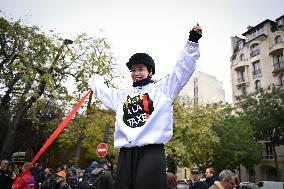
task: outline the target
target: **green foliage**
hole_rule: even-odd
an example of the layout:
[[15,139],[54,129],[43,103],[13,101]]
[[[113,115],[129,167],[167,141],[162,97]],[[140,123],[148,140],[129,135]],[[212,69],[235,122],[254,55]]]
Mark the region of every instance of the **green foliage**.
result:
[[[87,82],[92,73],[93,66],[97,66],[99,73],[104,76],[109,85],[112,78],[114,78],[113,71],[115,68],[114,59],[111,52],[109,44],[105,38],[91,37],[86,34],[78,35],[73,41],[62,39],[59,35],[52,32],[47,34],[41,31],[38,27],[24,25],[21,20],[15,21],[6,19],[1,16],[0,21],[0,85],[1,89],[0,98],[0,121],[5,123],[0,127],[1,133],[5,133],[4,140],[0,140],[2,148],[1,151],[12,152],[20,149],[12,149],[17,146],[22,149],[20,141],[13,140],[17,135],[22,122],[26,119],[30,121],[36,135],[40,139],[37,146],[26,146],[36,153],[47,138],[79,99],[88,91]],[[103,135],[100,129],[95,129],[100,132],[94,132],[94,127],[101,128],[104,123],[111,120],[108,116],[103,116],[99,119],[92,119],[88,112],[84,111],[88,102],[85,102],[70,125],[62,132],[69,135],[71,140],[64,140],[64,134],[59,142],[62,144],[62,150],[71,148],[74,141],[80,137],[83,143],[84,150],[87,150],[86,156],[93,156],[93,150],[91,150]],[[69,94],[67,89],[71,84],[75,89],[73,94]],[[58,153],[57,149],[58,141],[55,141],[54,154]],[[28,139],[33,133],[26,133]],[[91,101],[91,96],[89,100],[89,106]],[[47,157],[52,159],[52,155]],[[20,145],[14,145],[15,142]]]
[[[115,118],[113,112],[109,110],[99,109],[95,108],[88,115],[84,114],[77,116],[68,126],[62,133],[59,138],[59,143],[62,148],[73,149],[73,158],[75,155],[75,148],[79,138],[83,139],[81,145],[83,153],[82,158],[86,161],[90,161],[97,157],[96,152],[96,148],[99,143],[103,142],[104,128],[107,123],[114,123]],[[116,153],[113,145],[109,145],[108,156],[112,156]]]
[[262,92],[256,95],[250,95],[246,97],[242,105],[243,112],[241,114],[247,118],[253,126],[256,135],[255,136],[257,140],[262,140],[271,141],[275,145],[284,145],[284,94],[280,91],[274,88],[271,92]]
[[214,150],[219,143],[219,138],[216,133],[212,129],[213,123],[219,122],[222,117],[222,111],[219,111],[216,107],[212,106],[196,106],[190,105],[186,107],[181,106],[179,103],[175,103],[174,106],[175,111],[174,112],[175,125],[174,126],[174,136],[166,146],[166,151],[170,156],[175,158],[176,162],[179,162],[179,166],[183,166],[188,167],[194,166],[205,167],[212,164]]
[[215,154],[214,152],[213,164],[215,168],[221,170],[226,168],[231,170],[238,168],[241,164],[247,167],[253,167],[260,159],[260,147],[254,137],[254,133],[250,124],[248,120],[247,120],[242,117],[228,116],[222,121],[221,125],[217,125],[213,128],[217,134],[220,138],[220,142],[217,148]]
[[260,150],[259,146],[256,142],[252,128],[248,120],[247,120],[242,117],[235,117],[231,115],[233,109],[227,105],[216,104],[204,106],[200,105],[196,106],[188,104],[184,106],[179,103],[174,103],[174,117],[175,121],[174,130],[174,135],[168,144],[166,144],[166,151],[167,155],[174,159],[178,166],[187,167],[199,166],[202,169],[206,167],[213,167],[217,170],[221,170],[225,168],[235,169],[239,167],[240,164],[250,167],[258,162],[259,158]]

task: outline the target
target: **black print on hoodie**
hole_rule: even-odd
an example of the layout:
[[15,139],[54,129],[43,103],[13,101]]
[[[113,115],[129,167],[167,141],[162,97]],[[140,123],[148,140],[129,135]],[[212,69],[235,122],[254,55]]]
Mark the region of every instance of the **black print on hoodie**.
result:
[[148,93],[143,94],[132,97],[128,96],[123,106],[124,115],[123,113],[123,120],[126,125],[132,128],[139,127],[143,126],[144,124],[152,113],[154,111],[153,102],[149,97]]

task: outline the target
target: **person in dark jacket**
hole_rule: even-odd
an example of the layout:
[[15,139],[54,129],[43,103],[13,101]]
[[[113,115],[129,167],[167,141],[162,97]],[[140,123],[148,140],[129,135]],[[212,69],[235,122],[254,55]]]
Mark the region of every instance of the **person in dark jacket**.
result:
[[77,168],[73,165],[72,167],[71,165],[71,169],[67,171],[67,176],[66,181],[68,185],[69,185],[71,189],[77,189],[78,187],[79,181],[79,177],[77,173]]
[[95,176],[99,176],[100,189],[112,189],[114,186],[114,180],[112,175],[110,171],[108,171],[108,162],[106,158],[103,158],[99,160],[99,164],[98,168],[94,169],[91,173]]
[[39,188],[39,186],[41,183],[42,185],[45,179],[45,175],[42,164],[40,163],[36,163],[34,167],[34,168],[31,169],[31,172],[35,180],[36,184],[36,186],[34,187]]
[[41,186],[41,189],[53,189],[55,187],[56,183],[56,177],[54,172],[52,168],[46,168],[45,171],[45,180]]
[[0,189],[10,189],[12,185],[12,175],[9,171],[8,166],[9,168],[9,161],[7,160],[3,160],[1,161],[0,170]]
[[93,161],[90,165],[85,171],[84,175],[83,176],[83,180],[82,178],[83,181],[88,180],[92,177],[92,176],[91,172],[98,167],[98,165],[97,161]]
[[207,186],[207,188],[211,187],[214,183],[214,182],[219,180],[218,176],[216,175],[215,174],[215,170],[211,167],[207,168],[206,167],[205,175],[206,179],[205,182]]
[[191,180],[189,182],[189,189],[205,189],[207,188],[205,183],[201,181],[200,180],[200,172],[198,168],[193,168],[191,171]]

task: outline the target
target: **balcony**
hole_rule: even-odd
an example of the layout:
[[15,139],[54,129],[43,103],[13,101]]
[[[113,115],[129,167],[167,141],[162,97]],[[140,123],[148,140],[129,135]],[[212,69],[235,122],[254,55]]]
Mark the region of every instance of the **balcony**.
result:
[[273,72],[274,74],[284,71],[284,59],[280,59],[280,60],[274,63],[273,66]]
[[257,70],[252,71],[252,74],[254,79],[262,76],[261,69],[257,69]]
[[279,82],[281,83],[275,85],[276,88],[280,90],[284,90],[284,83]]
[[272,54],[279,51],[282,52],[282,51],[284,47],[284,42],[278,42],[280,43],[275,43],[270,47],[269,48],[269,54]]
[[269,154],[266,152],[262,152],[261,157],[264,161],[265,160],[274,159],[274,158],[273,154]]
[[252,58],[260,54],[260,49],[255,50],[251,51],[250,56],[250,58]]
[[245,78],[241,77],[237,79],[236,87],[237,86],[239,88],[248,84],[248,82]]
[[248,43],[252,41],[252,40],[256,40],[257,39],[263,41],[267,38],[267,36],[264,32],[260,32],[260,33],[253,35],[249,35],[251,36],[247,37],[246,43]]

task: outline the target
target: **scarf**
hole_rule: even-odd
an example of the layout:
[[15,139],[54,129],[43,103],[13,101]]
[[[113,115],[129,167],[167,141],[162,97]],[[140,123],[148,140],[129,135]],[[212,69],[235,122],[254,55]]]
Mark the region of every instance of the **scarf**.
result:
[[147,78],[140,80],[139,80],[135,82],[133,82],[133,87],[142,86],[144,86],[150,83],[153,83],[154,82],[149,75]]

